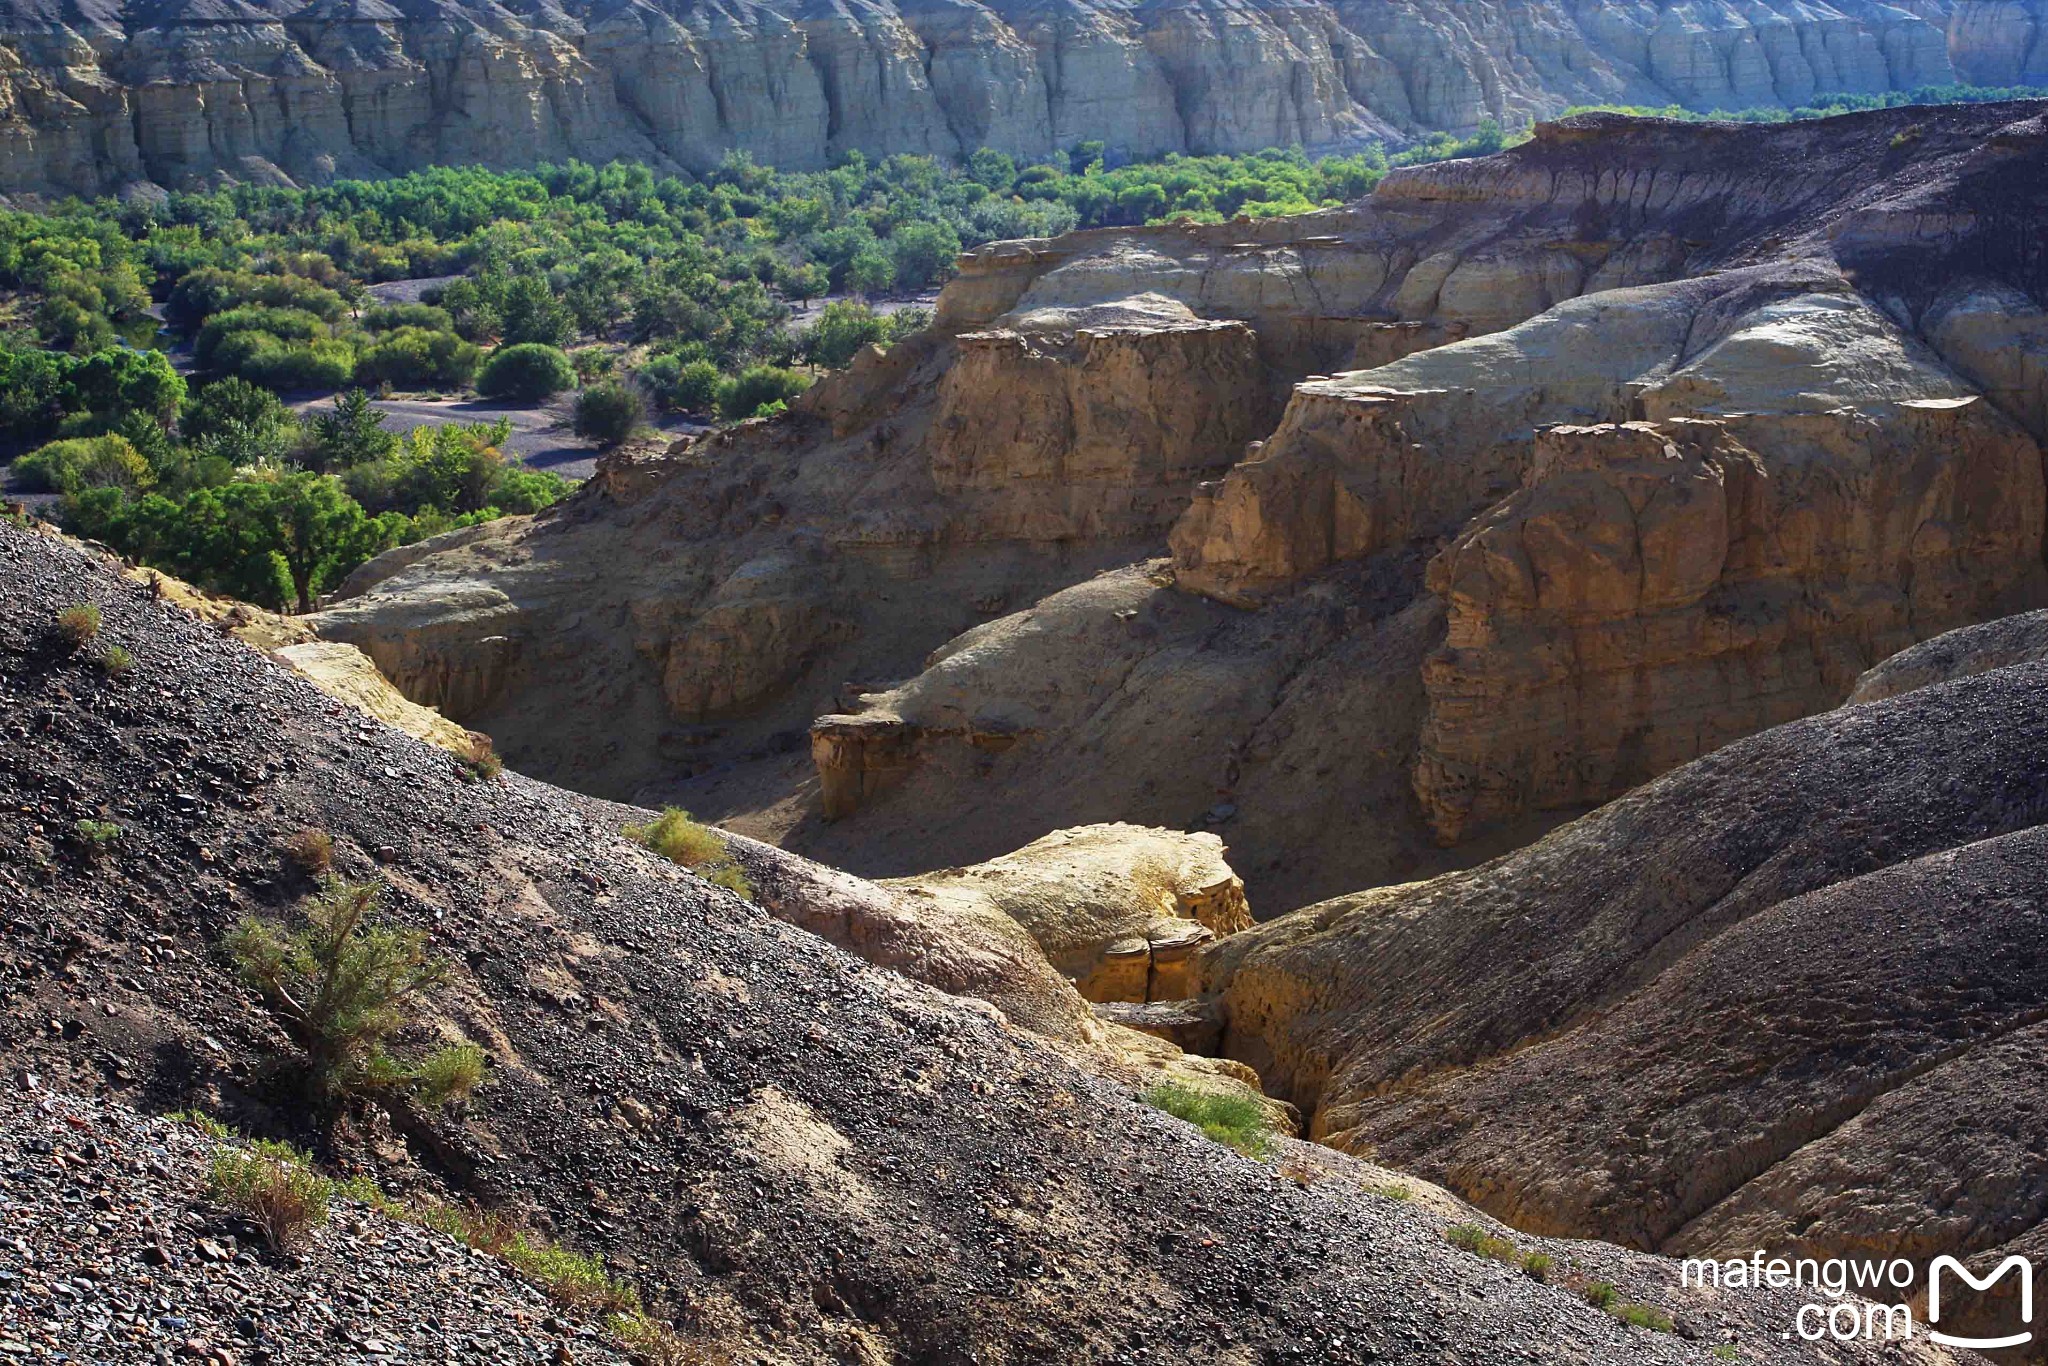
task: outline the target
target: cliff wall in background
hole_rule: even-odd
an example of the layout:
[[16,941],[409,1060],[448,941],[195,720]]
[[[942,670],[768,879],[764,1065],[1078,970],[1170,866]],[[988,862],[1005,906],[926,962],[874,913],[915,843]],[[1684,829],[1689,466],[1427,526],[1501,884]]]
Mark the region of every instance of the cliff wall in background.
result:
[[420,0],[9,0],[0,6],[0,193],[105,193],[233,179],[310,181],[456,162],[516,167],[551,158],[638,158],[663,167],[705,168],[736,147],[783,169],[818,168],[842,150],[960,155],[983,145],[1030,156],[1098,137],[1121,155],[1249,151],[1273,145],[1331,149],[1438,129],[1467,130],[1488,114],[1514,123],[1579,102],[1679,103],[1702,109],[1797,103],[1818,93],[1883,91],[1958,80],[1975,84],[2048,83],[2045,0],[1912,0],[1904,4],[1771,0],[1741,8],[1593,0],[1428,5],[1408,0],[1179,0],[1113,4],[1092,0],[780,0],[776,1],[510,0],[505,4]]

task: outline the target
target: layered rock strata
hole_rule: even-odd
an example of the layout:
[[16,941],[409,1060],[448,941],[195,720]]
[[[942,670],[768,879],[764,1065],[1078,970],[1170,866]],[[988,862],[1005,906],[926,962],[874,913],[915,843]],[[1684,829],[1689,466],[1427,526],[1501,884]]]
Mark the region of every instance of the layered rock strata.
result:
[[1487,116],[1511,125],[1587,101],[1722,108],[1796,104],[1821,92],[1879,92],[1941,82],[2039,83],[2039,4],[1941,0],[1911,7],[1771,3],[1702,19],[1685,8],[1543,3],[1527,14],[1492,2],[1451,12],[1405,0],[1113,7],[1090,0],[813,7],[759,0],[713,7],[676,0],[498,6],[443,0],[394,7],[380,0],[142,5],[103,0],[65,7],[15,0],[0,12],[0,192],[101,194],[145,187],[188,188],[220,179],[306,182],[452,163],[523,165],[542,159],[622,157],[701,171],[735,149],[787,170],[817,169],[842,152],[964,154],[982,146],[1034,157],[1097,138],[1119,155],[1349,147],[1433,129],[1469,130]]
[[495,735],[512,762],[612,794],[670,801],[873,876],[988,860],[1053,829],[1109,821],[1221,831],[1261,911],[1469,863],[1730,738],[1843,700],[1860,672],[1912,640],[2041,600],[2040,308],[2048,287],[2023,227],[2041,207],[2043,127],[2029,105],[1903,110],[1775,127],[1569,119],[1501,157],[1399,171],[1359,206],[1286,220],[1076,234],[969,253],[925,336],[860,358],[778,421],[748,424],[652,458],[610,460],[585,492],[554,512],[372,568],[317,625],[368,650],[410,692]]

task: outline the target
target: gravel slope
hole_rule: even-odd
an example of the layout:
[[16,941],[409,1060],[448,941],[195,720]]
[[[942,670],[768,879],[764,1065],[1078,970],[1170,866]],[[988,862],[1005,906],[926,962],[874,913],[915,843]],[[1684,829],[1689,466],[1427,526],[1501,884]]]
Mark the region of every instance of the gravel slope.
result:
[[[1678,1300],[1672,1264],[1595,1245],[1559,1244],[1553,1285],[1449,1247],[1441,1214],[1335,1181],[1305,1186],[1210,1142],[976,1007],[874,968],[616,839],[599,806],[521,777],[477,784],[448,755],[344,709],[286,671],[56,540],[0,523],[0,1073],[146,1110],[203,1106],[246,1130],[316,1143],[323,1160],[373,1166],[388,1185],[456,1193],[507,1209],[568,1245],[603,1254],[685,1333],[715,1352],[761,1362],[1576,1362],[1705,1362],[1730,1337],[1746,1362],[1820,1360],[1781,1334],[1793,1304],[1764,1296]],[[224,969],[214,944],[241,913],[282,912],[303,889],[280,870],[277,841],[309,822],[334,832],[341,871],[385,883],[390,914],[423,926],[457,971],[435,1000],[437,1034],[472,1038],[491,1053],[494,1079],[465,1115],[393,1124],[364,1115],[324,1142],[280,1075],[281,1033]],[[55,647],[48,623],[63,605],[88,599],[105,611],[104,639],[132,650],[138,667],[119,682]],[[1590,1277],[1675,1310],[1684,1335],[1628,1327],[1586,1305],[1570,1284]],[[93,859],[70,833],[81,818],[120,825],[113,851]],[[333,1360],[327,1344],[298,1343],[279,1359]],[[1875,1349],[1827,1360],[1915,1360]]]

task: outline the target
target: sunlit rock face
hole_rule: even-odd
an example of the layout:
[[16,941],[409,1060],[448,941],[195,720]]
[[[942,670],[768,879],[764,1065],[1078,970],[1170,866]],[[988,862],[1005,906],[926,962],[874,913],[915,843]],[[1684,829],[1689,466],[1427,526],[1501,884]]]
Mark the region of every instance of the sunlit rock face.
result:
[[216,178],[303,182],[441,163],[520,165],[571,156],[704,169],[735,148],[784,169],[814,169],[845,151],[961,155],[983,145],[1033,157],[1096,138],[1121,155],[1247,151],[1274,146],[1334,149],[1440,129],[1467,130],[1489,115],[1511,123],[1593,101],[1724,108],[1797,103],[1821,92],[1877,92],[1961,79],[1998,84],[2048,81],[2040,4],[1937,0],[1910,8],[1773,2],[1704,16],[1694,7],[1480,3],[1448,7],[1392,0],[1114,5],[1075,0],[1028,6],[1013,0],[881,0],[827,7],[790,3],[426,3],[178,0],[159,5],[9,0],[0,18],[0,192],[85,193],[202,185]]

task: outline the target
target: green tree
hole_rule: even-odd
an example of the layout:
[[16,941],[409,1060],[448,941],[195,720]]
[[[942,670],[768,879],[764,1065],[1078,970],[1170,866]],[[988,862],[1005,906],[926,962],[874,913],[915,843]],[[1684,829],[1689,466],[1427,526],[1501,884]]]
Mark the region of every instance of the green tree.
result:
[[336,396],[331,410],[311,415],[306,424],[310,440],[304,462],[317,473],[329,473],[388,458],[399,448],[400,437],[384,429],[386,414],[374,407],[369,395],[362,389],[350,389]]
[[534,274],[514,277],[506,286],[497,307],[501,321],[501,340],[508,345],[530,343],[559,348],[571,338],[575,320],[570,308],[558,298],[545,279]]
[[958,234],[946,222],[912,222],[899,228],[889,239],[897,286],[906,289],[923,288],[949,275],[962,246]]

